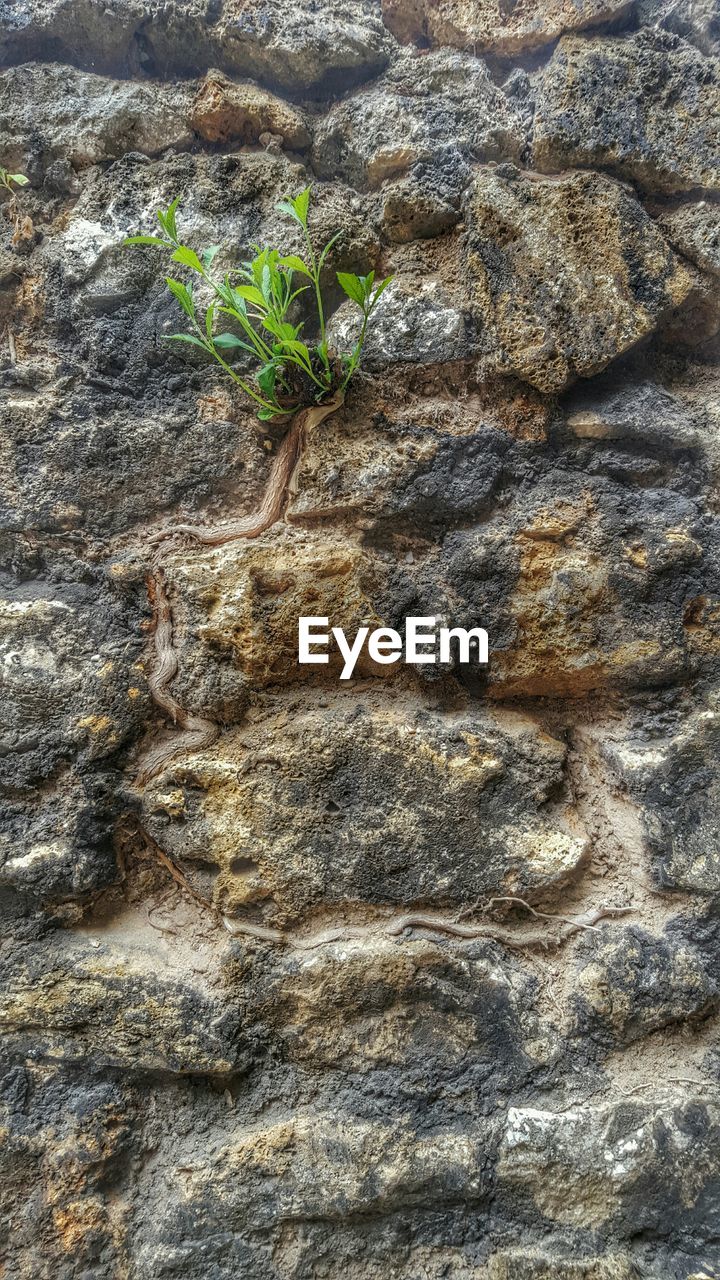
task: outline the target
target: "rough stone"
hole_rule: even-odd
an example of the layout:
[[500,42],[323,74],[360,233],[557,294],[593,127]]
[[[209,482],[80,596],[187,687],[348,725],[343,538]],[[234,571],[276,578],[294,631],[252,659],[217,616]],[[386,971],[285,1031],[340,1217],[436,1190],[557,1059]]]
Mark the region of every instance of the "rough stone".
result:
[[[463,1],[387,0],[388,31],[379,1],[0,0],[0,160],[31,179],[0,211],[0,633],[0,970],[0,1272],[13,1280],[356,1280],[703,1280],[717,1271],[720,881],[717,689],[720,685],[720,393],[714,188],[717,184],[716,0],[537,4],[504,11]],[[189,538],[149,541],[182,521],[211,527],[256,511],[288,423],[258,421],[240,390],[198,350],[164,341],[186,325],[164,281],[168,261],[158,249],[120,247],[126,235],[157,230],[155,213],[179,196],[178,225],[193,248],[222,245],[213,270],[231,273],[258,242],[305,253],[302,232],[275,206],[312,183],[311,239],[317,252],[339,231],[322,273],[332,339],[344,348],[355,332],[335,271],[396,277],[371,320],[366,362],[337,411],[307,441],[283,518],[260,536],[209,549]],[[363,658],[354,679],[296,663],[298,615],[354,628],[432,615],[440,625],[488,628],[490,664],[382,667]],[[173,631],[167,689],[185,710],[217,722],[213,748],[180,752],[145,786],[137,766],[180,730],[150,694],[158,640],[147,578],[155,558],[164,569]],[[302,294],[292,323],[313,312]]]
[[[547,502],[537,479],[530,491],[520,490],[510,520],[515,545],[509,554],[507,517],[493,517],[480,529],[446,536],[441,568],[431,560],[415,571],[415,596],[424,611],[442,613],[450,609],[456,625],[472,625],[469,619],[483,618],[492,638],[487,688],[494,697],[551,695],[576,697],[599,687],[644,688],[674,680],[700,662],[713,672],[716,641],[711,609],[703,620],[702,643],[688,619],[689,598],[706,591],[709,599],[717,599],[715,532],[705,548],[697,539],[696,510],[676,497],[664,508],[662,498],[635,494],[630,512],[624,490],[602,482],[591,489],[566,472],[563,481],[565,497]],[[408,569],[397,572],[393,588],[401,602],[405,598],[398,580]],[[685,575],[694,580],[690,593]]]
[[467,262],[471,300],[488,362],[498,371],[512,372],[545,392],[559,392],[577,376],[590,377],[654,331],[661,315],[682,303],[692,289],[692,277],[676,258],[650,219],[623,188],[600,175],[577,173],[549,179],[531,178],[515,170],[489,168],[479,172],[469,198],[466,217],[468,231]]
[[[261,923],[300,919],[321,900],[335,908],[356,902],[384,906],[471,901],[480,894],[538,889],[571,878],[584,857],[584,834],[572,826],[572,815],[554,811],[549,798],[562,779],[565,748],[526,717],[498,719],[416,713],[403,699],[379,709],[376,695],[348,697],[346,705],[317,712],[311,692],[302,711],[269,707],[244,730],[225,736],[217,748],[172,768],[146,794],[144,822],[158,844],[192,871],[193,859],[217,868],[212,897],[231,911],[250,907],[263,913]],[[281,727],[284,740],[282,757],[267,745]]]
[[[433,364],[466,358],[475,350],[471,327],[467,323],[464,315],[437,281],[429,281],[417,288],[394,282],[385,290],[374,311],[364,350],[364,364],[370,371],[377,371],[403,363]],[[351,351],[358,337],[361,318],[357,306],[348,301],[333,317],[330,334],[334,346],[340,350]]]
[[386,25],[401,42],[433,47],[443,45],[501,56],[516,54],[550,43],[566,32],[581,30],[622,17],[629,7],[627,0],[585,0],[572,6],[564,0],[534,0],[520,9],[508,10],[497,0],[392,0],[382,0],[383,17]]
[[[672,723],[660,734],[649,733],[639,740],[632,738],[606,746],[606,755],[640,805],[648,849],[659,883],[666,887],[713,895],[720,891],[720,844],[718,840],[718,814],[720,810],[720,772],[717,766],[717,745],[720,722],[716,696],[710,697],[709,704],[688,715],[685,723]],[[690,628],[702,628],[707,625],[706,613],[713,611],[715,624],[713,644],[717,645],[718,601],[713,607],[709,602],[700,605]]]
[[639,10],[642,19],[680,36],[708,55],[717,55],[720,51],[720,29],[717,0],[680,0],[676,3],[670,3],[665,0],[649,0],[649,3],[641,3]]
[[518,1249],[505,1251],[493,1258],[489,1265],[488,1280],[636,1280],[637,1272],[631,1259],[611,1255],[574,1259],[553,1254]]
[[[451,406],[444,400],[390,410],[386,403],[382,412],[346,412],[331,419],[322,435],[311,440],[299,468],[297,490],[286,517],[293,523],[311,524],[319,518],[355,517],[367,528],[409,522],[416,530],[428,524],[438,527],[453,524],[456,520],[483,517],[491,512],[503,473],[502,466],[514,436],[542,440],[547,424],[546,406],[523,388],[507,388],[504,382],[469,416],[461,405]],[[423,558],[416,540],[410,539],[403,555],[397,547],[397,558]]]
[[572,389],[563,406],[569,431],[581,439],[606,440],[648,440],[661,447],[666,443],[674,447],[690,448],[699,444],[702,437],[697,425],[687,407],[663,388],[652,382],[631,380],[618,385],[617,375],[612,374]]
[[605,168],[651,192],[671,193],[703,188],[713,191],[720,187],[720,153],[717,147],[720,116],[720,63],[703,55],[676,37],[644,29],[627,39],[563,37],[537,86],[533,142],[533,161],[540,170],[552,172],[574,165]]
[[27,61],[47,54],[97,71],[144,76],[199,74],[214,66],[231,75],[251,77],[294,93],[326,97],[378,74],[388,62],[392,43],[371,0],[349,0],[300,9],[293,0],[279,0],[271,7],[248,9],[245,4],[225,6],[219,12],[212,0],[153,2],[151,8],[141,0],[24,0],[3,9],[0,31],[0,60]]
[[202,82],[192,105],[190,122],[194,130],[205,140],[212,143],[226,143],[232,140],[256,144],[264,133],[279,135],[288,149],[302,151],[310,145],[310,135],[306,121],[300,111],[269,92],[260,89],[251,82],[233,83],[220,72],[211,70]]
[[709,272],[715,276],[720,275],[720,211],[716,205],[703,201],[696,204],[683,205],[678,209],[661,217],[658,222],[668,240],[678,252],[696,264],[701,270]]
[[89,765],[114,755],[141,721],[145,706],[142,673],[133,663],[140,650],[139,638],[129,644],[126,631],[127,603],[117,596],[101,573],[71,560],[61,586],[36,571],[33,580],[8,593],[0,617],[0,641],[4,673],[3,760],[2,779],[6,786],[21,789],[52,777],[69,756]]
[[[717,1194],[719,1172],[717,1158],[711,1147],[703,1144],[688,1168],[687,1151],[699,1135],[717,1131],[718,1113],[715,1105],[693,1097],[670,1108],[652,1102],[633,1100],[603,1107],[577,1109],[561,1114],[535,1108],[511,1108],[497,1168],[501,1187],[524,1187],[539,1211],[547,1218],[568,1225],[600,1227],[633,1219],[636,1229],[669,1234],[672,1222],[682,1220],[688,1227],[703,1218],[706,1204]],[[657,1157],[662,1150],[662,1177],[658,1176]]]
[[59,160],[67,160],[77,170],[118,158],[130,150],[154,156],[171,148],[188,149],[194,137],[188,119],[192,91],[189,86],[139,84],[129,81],[118,81],[55,64],[33,63],[8,69],[0,75],[0,137],[4,164],[25,171],[29,163],[46,171]]
[[485,941],[466,944],[462,954],[452,954],[442,940],[416,935],[401,942],[387,936],[343,939],[311,950],[286,953],[288,959],[266,984],[260,984],[259,1015],[282,1046],[286,1060],[326,1070],[339,1069],[366,1074],[404,1067],[407,1088],[421,1104],[427,1099],[426,1080],[450,1084],[461,1106],[471,1105],[478,1075],[482,1075],[485,1090],[479,1109],[488,1115],[511,1080],[528,1075],[555,1058],[557,1046],[543,1034],[536,1015],[534,985],[515,962],[499,957],[497,948]]
[[[249,1055],[238,1025],[239,1010],[223,1008],[221,993],[203,976],[181,980],[157,953],[156,931],[140,916],[132,945],[96,937],[60,937],[52,948],[35,947],[7,966],[0,1010],[0,1025],[6,1045],[20,1053],[31,1047],[36,1056],[80,1065],[90,1057],[100,1065],[132,1069],[225,1074],[245,1067]],[[208,949],[194,942],[197,964],[208,963]]]
[[677,1024],[691,1025],[708,1017],[717,1008],[719,993],[704,958],[697,949],[670,937],[654,937],[638,927],[629,926],[616,932],[599,946],[584,944],[584,959],[577,980],[578,1023],[583,1029],[604,1030],[621,1044],[627,1044],[662,1028]]
[[484,65],[470,55],[440,51],[421,59],[404,57],[380,81],[339,103],[317,126],[312,155],[314,169],[321,178],[343,178],[359,190],[379,187],[386,180],[407,173],[416,163],[442,159],[448,152],[477,159],[517,159],[524,143],[524,130],[518,113],[508,98],[493,83]]
[[3,1243],[8,1267],[48,1280],[51,1274],[68,1278],[96,1268],[99,1258],[113,1270],[125,1264],[124,1231],[118,1231],[115,1209],[117,1194],[124,1195],[127,1170],[143,1148],[132,1128],[137,1115],[137,1100],[128,1086],[85,1071],[81,1080],[74,1076],[63,1077],[56,1068],[41,1068],[31,1062],[17,1066],[4,1063],[0,1093],[1,1130],[0,1159],[3,1181]]
[[439,192],[431,185],[407,178],[388,186],[384,192],[383,221],[386,234],[391,241],[398,243],[406,243],[419,238],[429,238],[443,234],[457,224],[461,217],[459,201],[448,200],[443,193]]

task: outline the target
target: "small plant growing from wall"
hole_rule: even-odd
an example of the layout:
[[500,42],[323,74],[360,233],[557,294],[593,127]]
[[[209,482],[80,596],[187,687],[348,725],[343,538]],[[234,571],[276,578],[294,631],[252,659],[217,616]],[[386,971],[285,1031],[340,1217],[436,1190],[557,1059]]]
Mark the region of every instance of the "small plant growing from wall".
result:
[[13,243],[18,244],[22,240],[30,237],[33,232],[33,225],[29,217],[23,215],[18,202],[17,189],[28,185],[29,179],[21,173],[11,173],[4,167],[0,165],[0,192],[9,192],[6,213],[14,228]]
[[[340,287],[360,311],[358,337],[351,351],[332,352],[327,338],[327,310],[320,279],[329,253],[340,233],[332,237],[319,253],[314,252],[308,226],[311,192],[309,186],[295,197],[282,201],[277,207],[301,227],[305,247],[303,256],[283,252],[277,248],[254,246],[254,256],[219,281],[211,271],[219,246],[197,251],[181,241],[177,223],[178,200],[156,214],[161,234],[132,236],[125,244],[152,246],[169,253],[170,261],[190,271],[210,301],[199,310],[192,285],[167,275],[166,282],[188,322],[188,330],[168,336],[169,340],[196,346],[211,356],[256,405],[259,419],[266,421],[291,415],[291,424],[275,455],[263,498],[254,513],[215,527],[179,524],[162,529],[151,538],[154,544],[179,535],[215,547],[238,539],[257,537],[283,517],[297,468],[310,433],[341,406],[348,384],[360,365],[368,322],[391,277],[376,282],[374,271],[364,276],[336,272]],[[138,779],[143,785],[180,753],[208,748],[220,732],[214,721],[188,712],[174,697],[169,687],[177,670],[172,608],[157,551],[147,581],[155,622],[155,660],[147,680],[151,695],[180,731],[149,750],[141,764]],[[316,329],[314,341],[308,342],[305,329],[311,321],[294,322],[295,301],[304,293],[312,298]],[[239,356],[255,365],[253,373],[244,377],[232,366]]]
[[[190,270],[207,288],[212,299],[200,315],[192,285],[168,276],[165,281],[189,322],[189,331],[170,335],[168,339],[202,348],[256,404],[259,419],[266,421],[336,398],[340,401],[352,376],[360,365],[368,322],[379,298],[393,277],[376,282],[374,271],[364,276],[337,271],[339,285],[361,313],[359,336],[351,352],[333,353],[328,346],[326,309],[320,278],[329,253],[341,233],[334,235],[317,255],[313,248],[308,226],[311,187],[276,206],[302,229],[306,256],[284,253],[277,248],[253,246],[254,256],[221,280],[214,278],[211,268],[220,246],[197,251],[182,242],[177,224],[178,199],[157,215],[162,235],[137,235],[126,240],[124,244],[152,246],[168,251],[171,261]],[[291,316],[296,299],[306,292],[312,296],[317,326],[316,341],[310,346],[305,337],[306,322],[293,323]],[[237,372],[232,363],[241,355],[256,365],[250,380]],[[233,321],[234,332],[220,326]]]

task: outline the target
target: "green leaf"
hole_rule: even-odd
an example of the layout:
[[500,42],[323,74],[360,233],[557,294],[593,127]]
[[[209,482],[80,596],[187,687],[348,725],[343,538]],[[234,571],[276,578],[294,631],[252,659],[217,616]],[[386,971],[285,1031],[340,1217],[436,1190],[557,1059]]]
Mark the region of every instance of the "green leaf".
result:
[[23,187],[29,184],[29,179],[24,174],[9,174],[8,177],[9,181],[14,183],[19,186]]
[[308,223],[307,222],[311,192],[311,185],[300,192],[293,202],[296,213],[304,226]]
[[275,206],[277,210],[284,213],[290,217],[301,226],[304,225],[295,208],[293,203],[289,201],[282,201]]
[[265,298],[258,288],[254,286],[236,286],[233,290],[234,297],[249,301],[264,311],[268,308]]
[[247,312],[247,307],[245,299],[238,294],[236,288],[229,288],[229,299],[230,307],[237,313],[246,316]]
[[225,332],[214,337],[215,346],[222,350],[229,350],[238,348],[253,352],[254,355],[254,349],[248,344],[235,335],[228,332]]
[[123,247],[134,245],[144,245],[167,248],[171,247],[171,242],[158,237],[146,235],[139,235],[127,238],[123,242]]
[[185,313],[194,321],[195,317],[194,304],[191,290],[182,283],[170,278],[166,278],[166,284],[177,300]]
[[256,380],[261,391],[266,399],[273,399],[275,395],[275,389],[277,374],[277,368],[275,362],[269,362],[260,369],[256,375]]
[[337,241],[342,235],[342,231],[339,231],[332,236],[321,252],[319,260],[318,269],[321,269],[324,264],[328,254],[331,249]]
[[284,340],[284,346],[286,350],[300,357],[304,363],[310,366],[310,354],[306,344],[294,339]]
[[270,421],[275,417],[287,412],[278,407],[278,409],[272,409],[260,408],[257,413],[257,418],[261,421]]
[[362,308],[364,308],[366,297],[366,291],[362,281],[358,276],[352,273],[336,272],[337,278],[340,285],[343,290],[349,298]]
[[297,222],[305,229],[307,228],[307,223],[311,191],[311,187],[309,186],[296,196],[282,201],[275,206],[277,210],[286,214],[292,218]]
[[288,268],[292,271],[302,274],[312,279],[312,275],[311,271],[305,262],[298,255],[289,255],[280,259],[281,265]]
[[383,280],[378,286],[372,297],[371,306],[371,311],[376,304],[383,292],[394,279],[394,275],[391,275]]
[[266,316],[263,321],[263,326],[275,336],[276,336],[283,345],[295,341],[301,326],[295,327],[287,322],[281,321],[272,316]]
[[207,350],[207,344],[200,338],[190,334],[180,334],[162,335],[163,340],[174,341],[179,341],[191,344],[199,347],[204,350]]
[[173,201],[167,210],[166,217],[167,226],[173,240],[177,240],[176,212],[181,198],[178,195]]
[[187,246],[180,245],[172,255],[172,260],[197,272],[202,274],[203,270],[202,264],[196,252]]
[[216,256],[221,250],[222,246],[218,245],[213,245],[204,250],[201,255],[202,264],[206,271],[208,272]]

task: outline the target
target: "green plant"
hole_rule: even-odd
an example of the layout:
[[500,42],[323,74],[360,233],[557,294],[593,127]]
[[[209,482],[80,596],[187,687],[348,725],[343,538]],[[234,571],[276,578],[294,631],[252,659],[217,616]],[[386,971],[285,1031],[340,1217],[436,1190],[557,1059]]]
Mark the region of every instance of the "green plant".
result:
[[21,187],[28,185],[29,180],[24,174],[12,174],[0,164],[0,186],[6,189],[15,198],[14,186]]
[[32,234],[32,222],[28,219],[23,220],[21,212],[18,206],[16,189],[28,185],[29,179],[24,175],[19,173],[13,174],[0,164],[0,189],[7,191],[10,196],[7,212],[8,216],[14,227],[13,243],[17,241],[21,235],[23,221],[27,222]]
[[[376,283],[374,271],[365,276],[342,272],[335,273],[341,288],[362,312],[359,336],[351,352],[331,353],[327,339],[326,310],[320,279],[328,254],[341,233],[334,235],[317,255],[313,248],[308,227],[311,187],[276,206],[302,228],[307,257],[282,253],[276,248],[253,246],[255,256],[219,281],[210,272],[220,246],[212,246],[198,253],[181,241],[177,225],[178,198],[157,216],[162,236],[131,236],[124,244],[151,246],[171,251],[171,260],[198,276],[210,291],[212,299],[199,319],[192,285],[167,276],[166,283],[190,322],[191,331],[167,336],[169,340],[188,343],[207,351],[258,406],[258,418],[265,420],[292,413],[308,403],[320,403],[337,392],[343,392],[360,363],[369,318],[391,277]],[[317,341],[309,346],[304,337],[305,321],[292,323],[293,303],[304,292],[312,291],[317,321]],[[256,363],[252,384],[237,373],[230,362],[242,352]],[[239,332],[214,332],[218,316],[229,317]],[[296,275],[308,282],[294,287]]]

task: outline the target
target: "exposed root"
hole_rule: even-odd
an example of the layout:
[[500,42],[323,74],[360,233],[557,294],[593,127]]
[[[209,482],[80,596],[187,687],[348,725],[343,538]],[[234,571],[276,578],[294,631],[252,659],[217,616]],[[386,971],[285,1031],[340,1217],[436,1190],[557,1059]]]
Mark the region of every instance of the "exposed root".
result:
[[522,899],[515,898],[489,899],[479,910],[488,912],[495,902],[501,901],[526,906],[534,915],[561,921],[565,927],[553,936],[545,929],[523,934],[508,926],[462,923],[459,919],[420,913],[406,913],[367,925],[355,926],[341,925],[304,938],[272,927],[246,920],[229,917],[199,894],[176,865],[145,830],[138,823],[137,830],[148,850],[170,874],[177,885],[211,913],[231,936],[241,936],[302,951],[316,950],[332,944],[383,937],[399,938],[415,929],[437,934],[444,934],[466,941],[486,939],[516,950],[536,949],[549,950],[559,949],[575,932],[586,931],[597,932],[595,926],[602,919],[627,915],[633,913],[633,908],[603,905],[574,917],[568,917],[537,912]]
[[208,719],[188,713],[169,691],[168,687],[177,674],[178,658],[173,643],[173,619],[162,569],[156,566],[147,578],[148,592],[154,610],[155,620],[154,640],[156,660],[148,677],[148,685],[155,703],[162,708],[182,731],[151,749],[141,763],[137,779],[138,785],[144,785],[178,755],[205,749],[215,742],[220,732],[217,724]]
[[389,923],[384,931],[392,936],[398,936],[409,930],[420,928],[431,932],[442,933],[468,940],[486,938],[497,941],[513,949],[537,948],[549,950],[557,948],[577,931],[585,930],[594,931],[598,921],[606,917],[629,914],[633,908],[600,907],[577,917],[556,916],[536,911],[522,900],[510,899],[520,902],[536,916],[563,921],[565,926],[557,935],[550,935],[545,931],[519,935],[509,928],[482,924],[473,925],[450,919],[422,914],[407,914]]
[[274,929],[223,916],[223,925],[231,935],[246,935],[259,940],[284,944],[296,950],[314,950],[333,943],[383,936],[399,937],[415,929],[437,934],[446,934],[466,941],[484,939],[498,942],[511,949],[557,949],[575,933],[583,930],[596,932],[595,925],[603,918],[628,914],[633,908],[618,908],[605,906],[576,917],[548,916],[563,921],[565,926],[557,935],[551,935],[545,930],[524,934],[515,932],[512,928],[482,924],[477,925],[465,924],[455,919],[416,913],[408,913],[373,926],[352,928],[340,927],[313,938],[301,939]]
[[[150,749],[141,762],[136,783],[142,787],[179,755],[208,749],[219,737],[219,727],[212,720],[188,713],[168,690],[178,671],[178,657],[173,642],[173,619],[162,569],[156,562],[147,579],[147,587],[155,618],[154,644],[156,660],[148,678],[148,686],[153,699],[183,731],[172,738]],[[177,535],[189,536],[206,545],[218,546],[237,539],[257,537],[283,517],[292,488],[296,471],[309,434],[342,405],[345,395],[338,391],[330,400],[296,414],[276,456],[260,507],[250,516],[213,530],[189,525],[170,527],[151,537],[151,542],[158,543]]]
[[258,509],[247,517],[213,529],[184,524],[169,527],[152,536],[151,542],[158,543],[175,536],[189,536],[205,545],[218,546],[237,539],[257,537],[283,517],[295,474],[309,434],[342,405],[344,394],[338,391],[332,398],[317,406],[313,406],[296,414],[277,452],[262,501]]
[[283,943],[288,940],[282,931],[244,921],[234,919],[222,914],[222,923],[227,932],[234,936],[241,935],[252,937],[262,941]]

